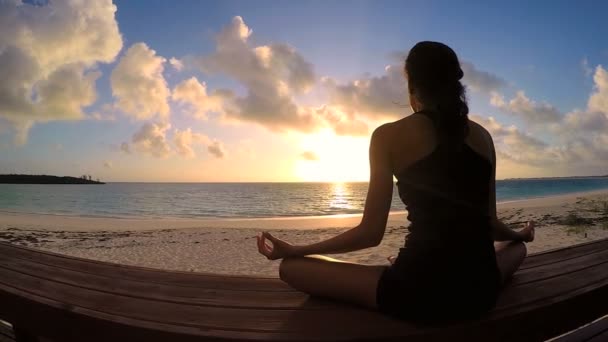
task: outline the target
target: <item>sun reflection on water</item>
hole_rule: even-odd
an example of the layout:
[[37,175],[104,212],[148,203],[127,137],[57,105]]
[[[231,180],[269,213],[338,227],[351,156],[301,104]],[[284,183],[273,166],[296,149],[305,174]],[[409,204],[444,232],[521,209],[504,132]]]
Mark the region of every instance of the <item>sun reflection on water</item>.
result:
[[332,197],[330,203],[330,208],[335,209],[351,209],[352,205],[349,202],[349,200],[352,196],[348,189],[346,184],[341,182],[337,182],[332,184]]

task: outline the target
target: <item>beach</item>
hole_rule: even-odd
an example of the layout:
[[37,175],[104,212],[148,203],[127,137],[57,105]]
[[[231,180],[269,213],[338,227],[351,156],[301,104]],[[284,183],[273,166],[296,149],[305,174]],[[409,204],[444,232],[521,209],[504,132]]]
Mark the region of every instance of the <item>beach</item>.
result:
[[[257,253],[255,236],[265,230],[294,244],[304,244],[323,240],[358,224],[362,215],[339,215],[320,217],[233,219],[173,219],[84,217],[0,212],[0,241],[86,258],[111,262],[172,270],[272,277],[278,276],[278,261],[269,261]],[[528,244],[528,252],[533,253],[608,237],[608,190],[587,192],[498,203],[498,216],[512,228],[519,228],[532,219],[538,223],[535,241]],[[390,215],[383,241],[378,247],[332,256],[347,261],[369,264],[388,264],[387,257],[396,254],[403,245],[407,229],[406,212],[397,212]]]

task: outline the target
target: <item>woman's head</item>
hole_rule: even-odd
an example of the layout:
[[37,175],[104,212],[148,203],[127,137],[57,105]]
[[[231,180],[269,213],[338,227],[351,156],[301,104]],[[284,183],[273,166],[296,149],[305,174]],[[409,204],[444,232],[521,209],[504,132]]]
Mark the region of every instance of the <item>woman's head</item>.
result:
[[468,107],[465,94],[465,89],[460,81],[464,75],[456,53],[448,46],[438,42],[424,41],[416,44],[410,51],[405,62],[405,72],[408,82],[410,102],[415,111],[425,110],[437,112],[440,126],[443,135],[458,139],[463,140],[468,131]]

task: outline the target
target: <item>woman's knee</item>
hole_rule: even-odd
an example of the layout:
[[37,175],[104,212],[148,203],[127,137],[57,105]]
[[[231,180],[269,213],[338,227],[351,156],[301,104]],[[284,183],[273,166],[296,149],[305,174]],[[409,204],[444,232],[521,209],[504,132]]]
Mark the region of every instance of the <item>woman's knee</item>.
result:
[[520,241],[512,241],[508,242],[503,242],[496,245],[496,253],[499,255],[503,254],[507,255],[511,257],[515,257],[523,259],[527,256],[527,248],[525,243]]
[[279,275],[280,279],[289,284],[292,279],[294,275],[297,271],[298,265],[302,263],[304,258],[302,257],[291,257],[289,258],[284,258],[281,262],[279,268]]
[[525,243],[523,242],[517,242],[514,247],[516,250],[517,256],[523,260],[527,255],[527,247]]

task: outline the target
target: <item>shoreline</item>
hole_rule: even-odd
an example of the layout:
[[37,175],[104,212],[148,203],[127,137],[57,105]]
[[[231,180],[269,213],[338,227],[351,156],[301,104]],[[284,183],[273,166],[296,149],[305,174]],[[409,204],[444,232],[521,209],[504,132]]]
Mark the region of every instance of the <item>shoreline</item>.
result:
[[[11,214],[0,212],[0,241],[22,245],[80,257],[118,263],[173,270],[277,277],[279,261],[269,261],[257,252],[256,235],[265,230],[293,244],[309,244],[329,238],[359,224],[362,214],[350,214],[337,216],[269,218],[263,219],[160,219],[98,218],[52,215],[28,214]],[[608,190],[594,191],[498,203],[497,208],[500,219],[512,228],[520,228],[526,221],[533,220],[539,222],[535,241],[527,244],[529,254],[608,237]],[[407,233],[406,211],[389,214],[383,241],[379,246],[354,252],[332,255],[338,259],[371,265],[388,264],[386,257],[396,255],[403,246]]]
[[[307,229],[323,228],[327,225],[341,227],[358,224],[358,219],[362,217],[363,213],[349,214],[298,216],[252,217],[199,217],[195,218],[165,217],[98,216],[82,215],[21,212],[0,210],[0,223],[6,222],[13,224],[35,224],[43,220],[51,224],[61,223],[70,229],[79,226],[89,226],[96,227],[109,225],[115,228],[110,230],[121,230],[126,228],[138,230],[148,230],[163,229],[160,225],[164,226],[168,225],[173,226],[177,229],[185,229],[197,227],[214,228],[237,228],[258,227],[258,223],[264,223],[263,226],[268,229],[277,229],[290,226],[296,229]],[[581,197],[608,194],[608,189],[594,190],[503,201],[497,202],[497,210],[502,210],[516,208],[531,208],[555,204]],[[389,221],[399,219],[406,223],[407,210],[399,210],[389,212]]]

